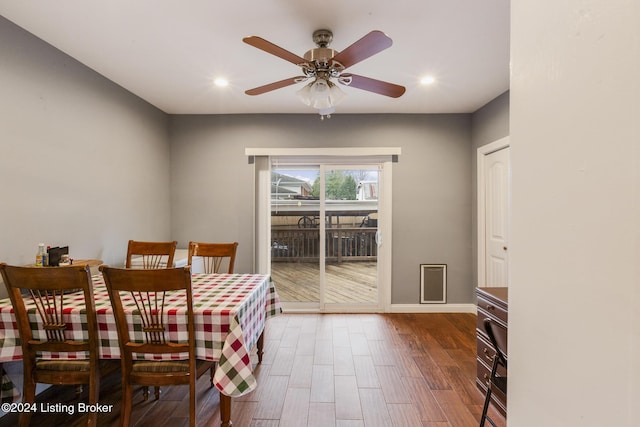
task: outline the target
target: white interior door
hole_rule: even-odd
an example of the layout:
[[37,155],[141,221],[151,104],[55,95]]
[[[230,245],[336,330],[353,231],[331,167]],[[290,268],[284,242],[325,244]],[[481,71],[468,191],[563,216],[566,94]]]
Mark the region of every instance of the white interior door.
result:
[[478,197],[478,218],[479,238],[478,242],[479,286],[485,286],[504,287],[508,286],[509,260],[509,237],[510,199],[510,171],[509,146],[504,144],[505,140],[499,140],[497,147],[490,146],[479,152],[478,165],[478,182],[479,186]]

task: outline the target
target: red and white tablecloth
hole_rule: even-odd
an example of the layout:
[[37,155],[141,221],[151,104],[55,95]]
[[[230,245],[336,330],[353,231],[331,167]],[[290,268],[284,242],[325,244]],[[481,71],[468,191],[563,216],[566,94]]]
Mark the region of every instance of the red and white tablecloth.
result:
[[[194,314],[196,329],[196,357],[200,360],[219,361],[214,378],[214,384],[225,395],[235,397],[243,395],[255,389],[256,382],[252,372],[250,353],[264,329],[266,318],[281,313],[280,302],[274,285],[269,276],[249,274],[194,274],[192,278]],[[119,359],[120,355],[117,331],[110,301],[102,276],[96,275],[92,277],[100,340],[100,359]],[[0,362],[22,359],[21,345],[10,299],[0,300]],[[184,296],[168,300],[167,322],[170,338],[179,341],[187,341],[186,308]],[[86,339],[86,317],[81,311],[83,295],[77,295],[77,305],[72,298],[65,302],[65,312],[69,316],[67,332],[72,339]],[[124,309],[133,313],[135,306],[132,300],[128,301],[123,297]],[[64,355],[65,358],[86,358],[84,353]],[[142,337],[139,327],[134,327],[131,337]],[[62,356],[45,352],[41,357],[54,359]],[[38,318],[33,307],[31,320],[37,322]]]

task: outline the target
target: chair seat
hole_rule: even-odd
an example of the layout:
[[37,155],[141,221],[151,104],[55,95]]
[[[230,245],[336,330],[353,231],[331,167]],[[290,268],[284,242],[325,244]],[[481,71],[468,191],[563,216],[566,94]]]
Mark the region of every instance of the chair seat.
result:
[[58,359],[56,360],[40,360],[36,361],[36,367],[38,370],[55,371],[90,371],[90,364],[88,360],[62,360]]
[[[77,372],[90,371],[90,361],[85,359],[77,360],[71,360],[63,359],[49,360],[41,359],[36,361],[36,369],[44,371],[72,371]],[[115,365],[114,365],[113,361],[105,360],[100,360],[98,366],[101,372],[108,372],[113,370]]]
[[[132,372],[142,373],[140,372],[155,373],[189,372],[189,360],[155,361],[141,360],[143,361],[134,361],[132,367]],[[196,372],[200,366],[207,365],[213,363],[208,361],[198,360],[196,362]]]
[[175,372],[189,372],[189,362],[185,360],[167,361],[147,361],[143,361],[133,362],[132,368],[132,372],[164,373]]

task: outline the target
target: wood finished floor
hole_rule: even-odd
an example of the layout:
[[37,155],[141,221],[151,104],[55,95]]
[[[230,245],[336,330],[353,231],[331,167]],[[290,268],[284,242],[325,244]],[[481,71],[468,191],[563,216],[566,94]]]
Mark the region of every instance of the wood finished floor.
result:
[[[232,419],[234,427],[291,427],[296,426],[379,427],[469,427],[478,425],[484,397],[475,385],[475,332],[476,316],[471,314],[286,314],[269,319],[265,339],[265,353],[263,363],[255,368],[258,385],[256,391],[232,401]],[[134,396],[132,426],[188,426],[188,389],[184,387],[164,387],[160,400],[143,402],[140,389]],[[207,375],[198,380],[197,401],[197,426],[219,426],[218,391],[209,388]],[[102,380],[100,403],[114,405],[113,412],[98,416],[98,426],[118,426],[120,390],[119,377],[115,375]],[[82,426],[85,420],[79,415],[37,413],[33,416],[31,426],[49,426],[53,425]],[[66,387],[46,393],[49,402],[74,403],[73,388]],[[506,421],[491,407],[489,412],[500,427],[505,427]],[[17,418],[10,415],[0,419],[0,425],[17,425]]]

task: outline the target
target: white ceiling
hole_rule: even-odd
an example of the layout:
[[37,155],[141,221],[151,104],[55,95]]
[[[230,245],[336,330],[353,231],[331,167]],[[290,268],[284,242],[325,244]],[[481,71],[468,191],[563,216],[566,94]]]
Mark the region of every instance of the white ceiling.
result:
[[[316,113],[313,109],[302,104],[295,95],[302,83],[258,96],[244,95],[245,90],[301,74],[293,64],[243,43],[242,37],[256,35],[300,56],[315,46],[311,38],[313,30],[324,28],[333,30],[334,38],[330,46],[339,52],[372,30],[382,30],[393,40],[393,46],[349,68],[348,72],[403,85],[408,89],[402,97],[395,99],[353,88],[341,86],[347,97],[337,108],[336,113],[462,113],[473,112],[509,88],[509,34],[510,0],[253,0],[216,1],[212,0],[0,0],[0,14],[30,32],[167,113],[179,114],[298,113]],[[231,81],[227,88],[216,88],[211,81],[220,75]],[[420,86],[419,79],[428,73],[438,79],[434,85]]]

